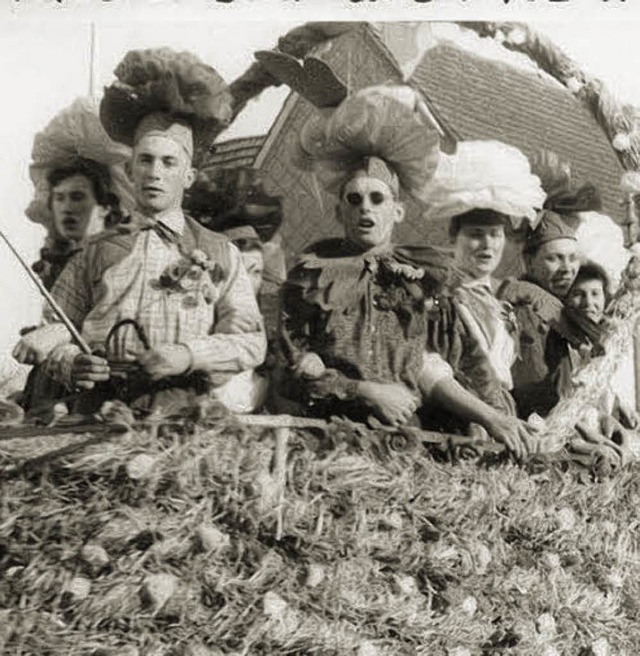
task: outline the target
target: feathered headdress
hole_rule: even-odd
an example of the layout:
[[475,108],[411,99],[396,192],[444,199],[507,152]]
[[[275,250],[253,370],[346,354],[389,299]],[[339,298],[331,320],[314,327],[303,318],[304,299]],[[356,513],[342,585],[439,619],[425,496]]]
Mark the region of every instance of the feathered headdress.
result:
[[601,199],[597,189],[592,183],[586,183],[578,186],[573,178],[570,165],[562,160],[553,152],[546,150],[541,150],[531,158],[531,169],[540,179],[543,188],[547,196],[544,205],[544,209],[551,210],[561,215],[566,215],[579,212],[596,211],[601,209]]
[[294,157],[301,167],[315,171],[327,190],[335,193],[351,174],[360,168],[368,158],[377,158],[383,161],[398,178],[400,186],[404,191],[417,198],[436,168],[439,155],[439,137],[436,131],[420,112],[420,100],[415,91],[407,86],[388,86],[384,85],[365,88],[348,97],[334,110],[318,111],[305,125],[300,132]]
[[112,191],[118,197],[123,208],[131,209],[134,205],[130,183],[124,171],[124,163],[130,158],[131,152],[129,148],[111,140],[101,123],[98,114],[98,101],[92,98],[78,98],[72,105],[59,113],[45,128],[35,136],[31,155],[32,161],[29,171],[35,190],[34,197],[26,211],[28,218],[43,225],[51,232],[53,224],[53,217],[48,205],[50,191],[47,176],[57,168],[65,168],[82,162],[86,167],[95,167]]
[[538,177],[531,172],[529,162],[525,155],[515,147],[496,141],[462,141],[452,155],[442,154],[435,175],[423,191],[429,207],[423,217],[425,221],[447,220],[475,209],[488,209],[511,217],[514,227],[518,227],[521,220],[525,219],[531,224],[535,223],[538,211],[544,203],[545,195]]
[[117,81],[105,89],[105,94],[100,107],[100,116],[106,130],[114,140],[132,146],[137,127],[144,117],[156,113],[164,113],[175,119],[187,122],[192,127],[196,152],[204,156],[216,136],[228,123],[232,114],[232,98],[226,83],[214,69],[189,52],[177,52],[168,48],[129,51],[114,71]]

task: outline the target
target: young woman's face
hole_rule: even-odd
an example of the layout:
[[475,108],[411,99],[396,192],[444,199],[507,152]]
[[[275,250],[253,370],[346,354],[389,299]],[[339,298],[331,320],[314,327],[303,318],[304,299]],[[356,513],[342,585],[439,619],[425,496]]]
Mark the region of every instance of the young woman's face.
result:
[[51,209],[53,214],[55,229],[62,238],[73,240],[80,240],[85,237],[93,213],[97,203],[90,180],[80,173],[61,180],[51,191]]
[[592,279],[579,280],[573,285],[568,294],[566,300],[567,305],[578,310],[595,322],[598,323],[602,320],[606,303],[606,296],[602,280],[596,278]]
[[482,278],[492,274],[500,264],[506,241],[504,225],[462,224],[455,238],[455,258],[457,263],[475,278]]

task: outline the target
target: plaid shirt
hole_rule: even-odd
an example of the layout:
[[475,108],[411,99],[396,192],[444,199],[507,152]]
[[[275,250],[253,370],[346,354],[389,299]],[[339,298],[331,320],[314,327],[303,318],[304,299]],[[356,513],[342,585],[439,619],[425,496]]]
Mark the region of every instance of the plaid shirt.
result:
[[[219,253],[206,253],[214,262],[217,254],[223,261],[224,279],[214,281],[207,300],[198,296],[198,288],[193,293],[172,291],[161,284],[161,277],[185,257],[177,244],[165,239],[152,229],[143,229],[129,236],[134,240],[130,254],[101,272],[95,268],[105,250],[100,242],[72,259],[59,278],[52,292],[64,311],[93,348],[105,347],[105,339],[116,322],[128,318],[135,319],[146,332],[151,348],[167,344],[184,344],[191,350],[193,370],[230,375],[260,365],[265,356],[266,342],[261,317],[254,294],[236,248],[227,241],[219,242]],[[73,360],[80,351],[76,345],[67,344],[54,349],[46,361],[47,373],[69,384]],[[135,359],[135,354],[143,348],[135,331],[131,326],[123,326],[109,347],[109,356],[121,359]],[[185,217],[179,210],[158,218],[161,224],[179,239],[185,229]],[[57,321],[49,310],[45,315],[45,322]],[[242,319],[243,326],[238,326],[237,319]]]

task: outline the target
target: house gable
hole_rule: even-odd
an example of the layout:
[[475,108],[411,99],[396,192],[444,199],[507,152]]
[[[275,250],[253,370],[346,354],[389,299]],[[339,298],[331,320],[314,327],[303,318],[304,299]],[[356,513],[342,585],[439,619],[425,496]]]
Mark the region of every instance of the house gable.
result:
[[605,133],[586,107],[564,88],[544,77],[523,71],[503,63],[479,57],[450,43],[443,42],[428,51],[414,72],[410,82],[423,93],[436,114],[463,140],[492,139],[515,145],[530,158],[541,148],[553,151],[564,161],[569,162],[577,181],[594,183],[601,192],[603,211],[620,223],[627,221],[618,184],[624,171]]

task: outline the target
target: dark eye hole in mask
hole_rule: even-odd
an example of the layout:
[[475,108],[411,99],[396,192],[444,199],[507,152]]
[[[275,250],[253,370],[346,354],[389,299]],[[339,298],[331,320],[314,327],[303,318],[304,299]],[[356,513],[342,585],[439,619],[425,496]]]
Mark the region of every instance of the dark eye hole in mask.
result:
[[[357,192],[351,192],[347,194],[346,193],[345,198],[348,204],[354,207],[358,207],[363,203],[365,196]],[[376,206],[382,204],[386,199],[385,194],[379,191],[373,191],[368,194],[369,199],[372,205]]]

